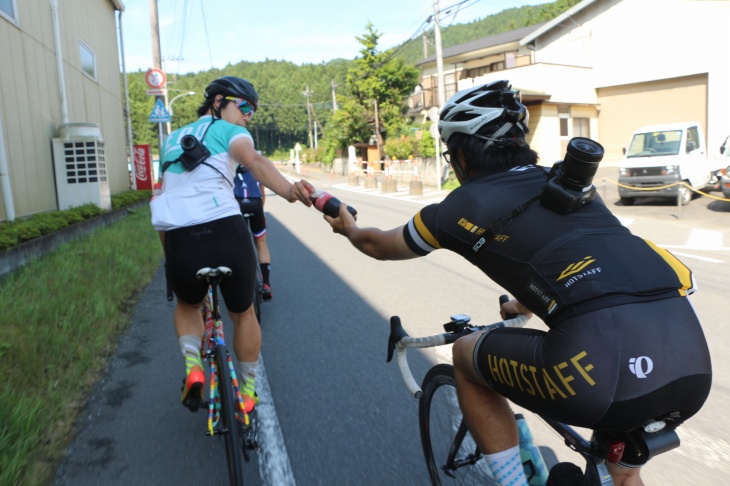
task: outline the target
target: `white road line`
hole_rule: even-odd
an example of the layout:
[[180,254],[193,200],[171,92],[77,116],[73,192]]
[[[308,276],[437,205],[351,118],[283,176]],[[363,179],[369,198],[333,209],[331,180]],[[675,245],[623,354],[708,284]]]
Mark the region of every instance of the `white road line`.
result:
[[260,447],[258,452],[259,472],[263,485],[276,486],[295,486],[296,484],[276,412],[262,356],[260,356],[257,372],[256,387],[260,399],[256,409]]
[[[410,192],[405,190],[400,190],[394,193],[382,193],[381,189],[367,188],[359,186],[351,186],[347,184],[337,184],[332,186],[333,188],[386,198],[402,200],[419,203],[425,205],[435,202],[441,202],[449,193],[445,191],[424,191],[422,195],[418,196],[414,195],[410,195]],[[435,196],[428,199],[417,199],[429,196]]]
[[[670,252],[677,256],[681,256],[696,259],[702,261],[713,263],[724,263],[724,260],[720,260],[712,258],[707,257],[703,257],[687,253],[675,251]],[[664,248],[669,248],[671,245],[657,245]]]
[[723,239],[723,235],[720,231],[697,229],[692,229],[687,242],[687,247],[693,247],[697,249],[713,249],[722,248]]

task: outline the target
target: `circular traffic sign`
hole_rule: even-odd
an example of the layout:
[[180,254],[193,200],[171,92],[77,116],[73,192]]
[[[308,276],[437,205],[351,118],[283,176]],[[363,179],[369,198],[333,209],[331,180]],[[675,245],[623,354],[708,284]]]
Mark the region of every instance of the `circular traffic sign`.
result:
[[152,68],[147,71],[145,78],[147,83],[150,88],[155,89],[159,89],[163,88],[166,82],[166,76],[162,70],[156,68]]

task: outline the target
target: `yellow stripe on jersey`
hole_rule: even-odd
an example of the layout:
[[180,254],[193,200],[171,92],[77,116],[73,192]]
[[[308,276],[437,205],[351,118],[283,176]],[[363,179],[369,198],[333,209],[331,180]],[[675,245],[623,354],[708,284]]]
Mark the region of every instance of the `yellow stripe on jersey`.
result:
[[415,227],[418,233],[423,239],[427,243],[433,247],[437,249],[441,248],[439,243],[436,239],[431,233],[425,225],[422,220],[420,210],[414,217],[413,219]]
[[687,290],[692,289],[693,285],[691,271],[672,254],[665,249],[659,247],[649,240],[643,240],[670,265],[677,275],[683,287],[679,289],[680,295],[685,296],[687,295]]

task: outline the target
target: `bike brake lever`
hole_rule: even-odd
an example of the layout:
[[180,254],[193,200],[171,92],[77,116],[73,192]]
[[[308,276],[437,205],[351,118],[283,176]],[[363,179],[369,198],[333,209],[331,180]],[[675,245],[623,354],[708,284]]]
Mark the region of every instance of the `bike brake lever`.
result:
[[391,332],[389,336],[387,362],[391,361],[393,357],[393,353],[396,347],[396,343],[406,336],[408,335],[402,327],[400,319],[398,316],[392,316],[390,319]]
[[[504,294],[499,297],[499,301],[500,311],[502,305],[510,300],[508,296]],[[506,314],[504,320],[507,320],[516,318],[519,314]]]

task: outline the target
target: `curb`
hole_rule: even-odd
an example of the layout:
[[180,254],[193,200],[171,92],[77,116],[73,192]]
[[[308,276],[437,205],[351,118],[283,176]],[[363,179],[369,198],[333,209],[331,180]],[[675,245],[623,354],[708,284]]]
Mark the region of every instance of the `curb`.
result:
[[0,251],[0,277],[4,276],[21,267],[33,260],[39,259],[55,250],[62,245],[88,235],[101,228],[106,227],[120,220],[130,214],[134,209],[148,205],[149,201],[140,201],[129,206],[100,215],[54,232],[25,242],[17,246],[4,251]]

